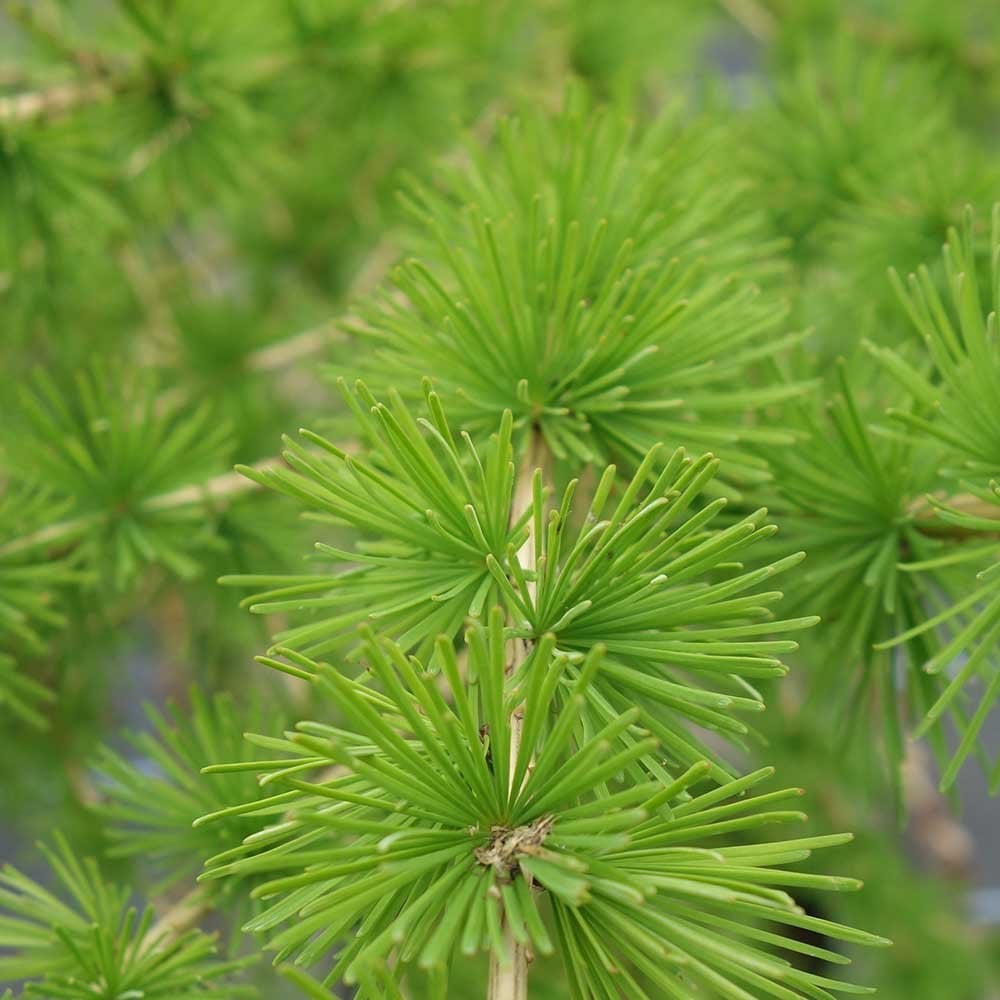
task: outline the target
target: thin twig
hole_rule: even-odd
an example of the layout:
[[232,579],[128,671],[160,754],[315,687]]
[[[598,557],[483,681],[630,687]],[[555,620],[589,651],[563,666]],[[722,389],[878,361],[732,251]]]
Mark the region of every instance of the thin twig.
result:
[[125,80],[115,81],[98,79],[59,84],[43,90],[17,94],[0,98],[0,123],[20,123],[43,117],[52,118],[88,106],[108,101],[127,88]]
[[[110,68],[94,57],[84,59],[77,53],[67,53],[93,73],[95,66],[103,69],[104,75],[61,83],[0,98],[0,122],[22,123],[41,118],[53,118],[111,100],[124,92],[150,90],[152,81],[141,63]],[[190,130],[190,122],[182,116],[134,152],[126,163],[125,176],[130,179],[139,174],[166,149]],[[275,57],[265,57],[250,64],[246,91],[268,82],[294,61],[290,56],[279,62]]]
[[[529,954],[527,945],[516,939],[509,924],[504,921],[504,938],[509,960],[505,965],[496,954],[491,954],[488,987],[488,1000],[527,1000],[527,990]],[[541,457],[541,441],[539,435],[533,434],[518,474],[510,517],[510,524],[517,523],[533,506],[533,482],[535,469]],[[528,578],[529,599],[534,600],[536,585],[531,579],[535,572],[536,540],[534,536],[534,518],[528,518],[528,536],[516,555]],[[513,783],[520,754],[524,719],[522,708],[517,707],[510,716],[509,771],[511,784]],[[511,677],[525,661],[530,652],[530,640],[514,639],[506,668],[507,677]]]
[[[929,47],[927,42],[911,29],[904,25],[874,16],[855,14],[845,17],[845,23],[849,31],[865,41],[898,49],[903,54],[919,54],[921,50]],[[968,69],[978,73],[989,72],[997,67],[998,55],[993,45],[969,39],[957,41],[953,51],[957,61]]]
[[921,852],[937,870],[953,878],[966,879],[970,876],[974,858],[974,845],[968,832],[951,813],[947,800],[940,792],[931,774],[932,766],[925,748],[915,741],[910,741],[902,765],[902,781],[913,840]]
[[199,923],[204,915],[211,909],[211,893],[202,885],[198,885],[169,907],[150,929],[146,938],[154,948],[160,948],[173,943],[179,937]]
[[125,245],[118,254],[118,262],[137,300],[148,315],[151,329],[154,337],[177,338],[177,325],[173,312],[146,262],[134,245]]
[[[939,537],[968,538],[978,534],[959,525],[949,523],[939,518],[936,506],[924,495],[916,499],[910,504],[909,511],[916,519],[916,525],[923,534]],[[952,496],[938,495],[935,499],[945,506],[960,513],[987,520],[997,521],[997,531],[1000,532],[1000,504],[990,502],[974,494],[966,493]]]
[[[248,492],[252,492],[260,488],[258,484],[236,472],[228,472],[214,477],[202,483],[191,484],[150,499],[143,504],[143,508],[150,511],[162,511],[201,502],[228,503]],[[273,457],[257,463],[252,467],[257,471],[266,472],[285,465],[281,458]]]
[[776,33],[777,26],[774,16],[764,7],[755,0],[719,0],[720,6],[752,36],[759,41],[765,43],[771,41]]
[[[229,503],[246,493],[259,490],[259,484],[235,472],[227,472],[204,481],[187,485],[171,491],[148,498],[141,504],[140,509],[151,512],[168,510],[208,501],[216,505]],[[0,558],[42,547],[51,548],[70,542],[83,531],[102,521],[108,515],[92,514],[51,524],[37,531],[13,540],[0,547]],[[255,464],[253,468],[259,471],[266,471],[280,467],[283,463],[280,458],[272,457]]]
[[[349,312],[326,320],[316,325],[267,345],[247,355],[244,364],[246,370],[259,373],[280,371],[317,354],[333,344],[346,342],[347,336],[342,328],[348,323],[361,321]],[[381,282],[398,253],[396,242],[392,237],[384,237],[366,258],[346,296],[349,301],[363,297]],[[153,411],[160,415],[185,401],[190,390],[187,386],[177,385],[158,395]]]
[[[256,372],[281,370],[318,353],[332,344],[344,341],[346,337],[342,327],[358,318],[348,312],[265,346],[248,355],[245,364],[247,369]],[[390,232],[381,239],[367,255],[355,275],[345,296],[347,302],[353,302],[370,294],[383,280],[399,254],[398,241]],[[472,133],[482,142],[488,138],[502,110],[502,102],[494,102],[480,117],[472,129]],[[175,387],[163,393],[157,404],[157,413],[187,397],[183,387]],[[460,164],[468,154],[461,143],[442,158],[445,163]]]
[[339,317],[324,322],[290,337],[271,344],[252,353],[247,360],[246,367],[253,371],[274,371],[289,367],[299,361],[319,353],[323,349],[332,344],[346,340],[346,336],[338,326],[346,317]]
[[188,117],[180,117],[175,119],[130,154],[126,161],[124,171],[125,178],[130,181],[136,178],[171,148],[189,135],[191,131],[191,123]]

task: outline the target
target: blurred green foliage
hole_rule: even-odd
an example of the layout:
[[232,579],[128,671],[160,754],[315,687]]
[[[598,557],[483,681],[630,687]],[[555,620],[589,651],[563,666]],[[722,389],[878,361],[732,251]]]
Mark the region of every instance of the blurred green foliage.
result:
[[[943,397],[960,423],[967,377],[998,370],[996,339],[952,352],[951,327],[935,313],[933,327],[955,367],[932,359],[885,272],[926,266],[924,292],[948,302],[956,281],[941,250],[969,204],[977,211],[954,242],[979,280],[984,313],[996,292],[988,209],[1000,194],[1000,6],[990,0],[541,0],[279,0],[42,0],[10,2],[0,16],[0,722],[7,737],[0,774],[3,852],[28,875],[6,874],[3,907],[55,883],[30,844],[60,827],[80,857],[103,856],[101,877],[57,850],[84,916],[63,911],[68,939],[31,928],[27,959],[0,960],[12,979],[99,958],[106,941],[72,947],[86,917],[121,933],[127,905],[103,881],[123,879],[165,904],[190,887],[202,845],[189,821],[208,810],[195,770],[239,751],[231,744],[263,709],[298,717],[314,707],[300,684],[269,688],[250,659],[288,620],[274,608],[261,625],[214,583],[220,574],[312,574],[299,555],[318,537],[336,547],[345,532],[340,521],[297,523],[288,506],[229,473],[233,461],[272,469],[281,431],[305,424],[338,433],[351,424],[325,373],[373,373],[415,395],[435,316],[388,363],[350,329],[401,310],[389,283],[378,301],[368,295],[404,254],[439,264],[456,245],[476,251],[477,230],[465,215],[436,243],[398,191],[421,191],[423,210],[441,220],[484,188],[479,210],[526,225],[528,187],[546,184],[546,151],[530,148],[506,168],[525,183],[497,184],[498,117],[524,106],[558,107],[568,76],[662,142],[661,174],[579,191],[579,202],[623,222],[614,251],[666,201],[672,254],[705,236],[735,238],[721,250],[705,242],[703,281],[726,281],[734,268],[763,287],[760,309],[781,319],[782,352],[726,314],[722,328],[690,326],[696,350],[651,375],[662,393],[685,362],[705,404],[671,424],[668,444],[711,445],[739,465],[736,517],[768,502],[781,526],[768,558],[805,548],[810,560],[787,596],[796,612],[826,619],[804,638],[787,708],[748,749],[809,790],[816,830],[854,829],[857,841],[839,851],[838,870],[868,882],[865,893],[834,896],[830,918],[885,932],[896,948],[860,956],[852,974],[891,1000],[982,1000],[1000,965],[994,932],[969,925],[960,880],[928,870],[902,850],[897,824],[905,792],[897,778],[908,735],[951,678],[919,672],[953,636],[924,630],[900,653],[872,648],[951,610],[969,590],[996,602],[996,546],[992,518],[952,508],[931,533],[912,504],[927,490],[996,504],[1000,456],[913,431]],[[235,953],[256,954],[236,906],[205,918]],[[532,979],[537,996],[567,997],[558,965],[541,961]],[[231,970],[269,996],[282,989],[268,972]],[[969,637],[996,642],[996,603]],[[144,719],[135,706],[173,697],[180,708]],[[733,427],[701,425],[687,442],[687,427],[722,407]],[[929,736],[941,762],[956,748],[953,730]],[[471,965],[451,987],[468,996],[483,974]],[[188,945],[211,972],[208,939],[196,931]],[[981,702],[954,702],[959,733]],[[610,130],[596,135],[615,154],[629,141]],[[956,328],[976,326],[958,296]],[[206,737],[215,724],[228,733],[225,748]],[[411,335],[420,311],[400,320]]]

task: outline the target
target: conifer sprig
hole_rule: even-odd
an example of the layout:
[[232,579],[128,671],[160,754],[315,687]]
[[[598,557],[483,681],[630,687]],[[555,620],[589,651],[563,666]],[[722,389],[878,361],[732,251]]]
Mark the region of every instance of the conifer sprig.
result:
[[[225,583],[275,586],[245,601],[258,613],[312,612],[315,618],[275,637],[288,671],[301,675],[303,668],[289,653],[319,654],[353,648],[359,619],[424,657],[440,633],[454,639],[468,617],[480,617],[485,606],[502,601],[511,616],[514,636],[534,643],[551,632],[561,649],[579,659],[598,643],[608,650],[607,662],[588,713],[588,723],[598,726],[633,703],[648,711],[645,721],[679,765],[711,758],[717,779],[729,777],[732,771],[694,730],[707,728],[739,743],[750,731],[733,713],[761,711],[763,702],[753,683],[785,674],[779,655],[797,648],[795,641],[775,636],[815,625],[816,617],[777,620],[772,609],[781,592],[761,589],[771,578],[801,561],[801,551],[753,569],[742,568],[747,551],[775,533],[762,509],[721,529],[712,524],[727,505],[722,497],[692,512],[720,464],[710,454],[691,460],[678,448],[666,462],[651,448],[628,483],[620,485],[614,465],[607,467],[588,502],[576,503],[578,482],[571,481],[556,508],[546,511],[546,490],[539,470],[527,493],[533,499],[519,518],[513,510],[512,418],[507,411],[483,459],[467,437],[463,455],[435,393],[427,391],[427,418],[414,418],[398,399],[390,410],[361,386],[357,392],[371,412],[357,411],[362,435],[375,439],[377,465],[347,454],[314,433],[304,436],[320,453],[290,444],[285,457],[290,466],[256,478],[292,496],[313,514],[365,532],[353,551],[316,543],[319,557],[341,559],[349,568],[338,573],[280,577],[222,578]],[[517,555],[530,529],[533,540],[526,566]]]
[[920,406],[922,412],[914,415],[894,409],[890,414],[908,429],[940,440],[962,464],[957,467],[967,476],[988,476],[1000,469],[1000,343],[997,336],[997,309],[1000,304],[1000,204],[993,209],[988,275],[984,282],[977,268],[973,210],[965,211],[961,229],[951,228],[943,252],[945,288],[939,291],[927,266],[923,266],[904,283],[893,271],[892,276],[900,301],[926,349],[933,372],[925,372],[890,349],[872,345],[872,351]]
[[[835,351],[842,355],[850,344],[844,342],[851,327],[876,339],[881,346],[899,345],[912,337],[912,327],[892,284],[884,279],[888,267],[904,274],[914,273],[923,265],[939,291],[946,287],[945,269],[940,253],[951,229],[960,226],[966,206],[972,204],[987,219],[1000,179],[1000,175],[992,159],[964,132],[946,132],[929,144],[922,154],[897,165],[890,178],[855,180],[854,200],[844,206],[827,229],[837,296],[848,300],[836,317],[815,315]],[[981,272],[989,257],[989,234],[986,226],[976,226],[974,252],[977,267]]]
[[[925,671],[942,677],[943,688],[918,729],[918,735],[925,735],[957,705],[975,703],[975,694],[966,700],[963,689],[980,675],[982,688],[968,724],[960,728],[960,740],[941,778],[941,787],[946,790],[953,785],[965,760],[980,750],[979,739],[988,716],[1000,698],[1000,666],[997,662],[996,651],[1000,635],[1000,564],[996,539],[1000,522],[1000,484],[994,481],[982,495],[983,504],[991,505],[997,513],[991,517],[976,515],[935,502],[935,507],[941,520],[968,532],[973,539],[979,532],[991,539],[982,545],[969,544],[951,560],[953,565],[987,565],[976,573],[976,583],[968,596],[963,597],[959,604],[895,640],[913,639],[932,624],[937,625],[945,621],[958,621],[939,653],[924,664]],[[991,794],[1000,791],[1000,762],[998,758],[987,775]],[[965,659],[949,678],[945,673],[945,668],[965,653]],[[915,571],[933,567],[911,564],[908,569]]]
[[579,660],[597,646],[607,650],[604,665],[593,687],[593,727],[634,704],[644,708],[643,724],[653,731],[674,763],[685,766],[711,758],[716,779],[729,778],[731,769],[696,731],[706,729],[739,743],[750,732],[736,713],[763,711],[763,700],[753,684],[787,672],[778,656],[798,648],[794,641],[774,636],[811,627],[819,620],[811,615],[780,621],[771,608],[782,596],[779,591],[760,589],[778,574],[797,565],[804,554],[800,552],[752,569],[745,568],[748,550],[775,534],[762,509],[720,528],[714,523],[727,506],[723,497],[698,507],[720,463],[711,454],[690,460],[680,448],[664,462],[654,446],[642,460],[629,483],[619,483],[614,465],[605,469],[588,502],[577,502],[578,482],[571,480],[556,508],[546,511],[540,472],[534,480],[532,573],[528,574],[511,548],[503,565],[491,556],[487,561],[504,594],[516,636],[536,642],[546,635],[554,635],[558,649]]
[[[994,488],[984,489],[984,481],[1000,474],[1000,342],[997,335],[997,308],[1000,303],[1000,204],[993,211],[989,279],[985,289],[976,264],[973,210],[966,210],[961,231],[952,228],[943,253],[946,291],[942,297],[926,266],[910,277],[908,288],[893,274],[903,307],[925,345],[933,369],[925,372],[892,349],[872,346],[871,351],[914,399],[914,410],[890,410],[890,415],[912,436],[925,436],[939,441],[946,451],[941,464],[947,495],[981,498],[975,514],[932,496],[927,499],[945,524],[967,531],[967,536],[942,554],[908,561],[903,568],[912,574],[939,573],[945,569],[960,571],[995,560],[996,543],[980,539],[998,535],[1000,522],[989,515],[996,510]],[[942,786],[950,787],[967,756],[979,750],[978,738],[987,717],[1000,696],[1000,665],[997,660],[997,639],[1000,634],[1000,583],[993,567],[965,577],[966,585],[940,612],[924,601],[922,618],[894,638],[881,642],[881,648],[926,642],[929,636],[940,637],[923,656],[923,670],[939,677],[954,664],[958,666],[928,710],[919,732],[924,733],[957,709],[972,711],[969,723],[959,727],[959,744],[942,776]],[[1000,788],[1000,767],[997,763],[990,774],[990,787]],[[977,702],[971,693],[976,680],[983,685]]]
[[[795,810],[752,811],[793,794],[787,791],[722,804],[761,776],[740,777],[694,730],[707,727],[738,741],[750,731],[734,714],[762,707],[752,681],[785,673],[778,656],[796,644],[773,635],[815,624],[811,616],[776,622],[770,607],[781,595],[759,585],[800,560],[799,553],[748,570],[742,561],[774,533],[761,509],[713,527],[725,503],[712,497],[713,456],[689,460],[676,442],[714,437],[712,427],[693,409],[666,427],[671,456],[661,462],[656,444],[664,436],[663,399],[671,376],[697,388],[705,410],[758,410],[794,397],[804,386],[781,380],[757,393],[752,368],[765,354],[753,337],[773,326],[747,325],[744,293],[731,291],[730,273],[752,271],[749,245],[732,241],[715,268],[677,272],[669,257],[728,221],[672,156],[685,147],[659,136],[632,148],[619,118],[598,116],[592,134],[573,92],[561,116],[499,129],[500,169],[489,171],[476,148],[441,195],[426,193],[416,217],[438,232],[427,259],[399,282],[407,302],[389,293],[369,309],[356,333],[380,341],[364,368],[387,393],[387,406],[362,383],[345,397],[360,427],[358,456],[306,431],[309,448],[287,442],[285,469],[253,477],[295,499],[328,529],[353,533],[354,550],[320,542],[318,552],[349,567],[340,573],[223,580],[272,588],[248,601],[258,613],[312,612],[316,618],[286,630],[263,663],[316,685],[347,720],[303,723],[283,738],[252,737],[282,758],[221,764],[223,771],[259,771],[272,794],[214,811],[198,824],[281,808],[287,817],[212,859],[205,877],[275,873],[253,892],[272,903],[246,927],[272,933],[278,960],[307,964],[334,953],[328,983],[344,977],[370,997],[400,993],[412,963],[432,970],[439,995],[457,951],[490,953],[490,1000],[520,1000],[527,995],[527,952],[557,949],[579,996],[694,996],[694,988],[805,998],[838,986],[757,949],[739,920],[717,936],[717,906],[796,925],[797,908],[775,885],[799,882],[800,876],[769,873],[766,858],[747,846],[744,865],[726,866],[725,847],[702,856],[701,841],[799,817]],[[588,510],[574,510],[575,480],[549,512],[545,480],[565,482],[577,465],[616,450],[634,475],[621,482],[612,466],[595,482]],[[677,230],[652,201],[671,182],[691,219]],[[793,439],[741,416],[740,432],[759,446]],[[763,460],[736,447],[738,478],[759,482],[768,476]],[[423,371],[425,417],[415,420],[407,405],[414,372]],[[707,859],[693,875],[674,860],[675,847]],[[678,917],[693,896],[711,916]],[[597,433],[605,408],[622,438]],[[848,888],[849,883],[806,877],[804,885]],[[690,806],[672,800],[703,781]],[[849,930],[828,928],[850,940],[876,942]],[[464,443],[444,416],[445,399]],[[784,947],[774,935],[756,941]]]
[[[801,407],[797,422],[788,421],[801,432],[802,447],[773,452],[769,457],[774,471],[775,512],[783,530],[768,547],[771,559],[790,550],[804,550],[810,555],[793,591],[791,612],[814,611],[823,618],[823,640],[814,642],[806,636],[804,658],[810,672],[807,706],[815,709],[815,720],[833,739],[842,740],[845,732],[854,733],[847,742],[867,754],[873,751],[885,759],[876,772],[889,779],[901,803],[900,772],[907,726],[922,717],[940,694],[940,681],[919,671],[921,659],[935,649],[934,636],[927,636],[898,662],[877,645],[923,621],[934,593],[924,580],[905,570],[907,561],[936,558],[943,542],[924,533],[912,498],[940,484],[934,469],[942,451],[923,442],[878,433],[876,422],[882,419],[883,402],[863,384],[860,392],[843,359],[831,380],[835,393],[824,406]],[[961,586],[954,573],[941,572],[934,582],[945,593],[957,592]],[[936,735],[933,748],[941,760],[949,755],[945,741]],[[965,715],[955,706],[954,723],[963,728]],[[859,733],[879,733],[877,741]]]
[[504,410],[512,411],[518,441],[535,428],[554,457],[574,463],[621,457],[634,465],[655,441],[719,450],[732,476],[758,480],[765,470],[748,445],[788,443],[780,431],[743,417],[803,391],[803,386],[778,380],[758,384],[753,371],[763,358],[798,339],[782,330],[786,310],[782,301],[756,287],[781,272],[776,243],[766,242],[759,213],[746,210],[747,189],[726,167],[714,128],[673,112],[639,136],[621,114],[591,107],[582,89],[568,91],[562,113],[554,118],[530,110],[499,124],[495,150],[473,145],[466,160],[441,169],[435,186],[415,184],[406,196],[418,229],[409,239],[415,255],[392,273],[395,287],[359,310],[363,322],[348,327],[368,348],[360,367],[373,388],[413,386],[413,370],[428,372],[458,425],[474,434],[492,431]]
[[[307,721],[282,738],[250,737],[278,755],[273,761],[213,765],[208,772],[260,771],[289,817],[210,861],[206,878],[266,873],[272,877],[253,891],[270,904],[247,928],[269,933],[278,960],[309,964],[341,948],[326,981],[360,982],[359,997],[397,995],[410,964],[445,970],[458,955],[505,951],[504,923],[531,949],[547,955],[558,945],[570,981],[581,995],[604,997],[694,996],[693,990],[718,987],[734,995],[743,985],[776,996],[811,997],[824,988],[860,991],[795,968],[756,946],[759,942],[813,954],[813,947],[754,926],[758,918],[868,945],[886,941],[802,914],[782,888],[795,885],[838,890],[857,888],[855,881],[786,871],[816,848],[843,843],[842,835],[730,848],[726,835],[802,818],[781,804],[801,793],[793,788],[750,797],[742,794],[771,773],[767,770],[705,789],[709,765],[699,762],[674,780],[636,782],[625,775],[656,742],[635,728],[640,716],[634,708],[582,737],[574,724],[602,667],[602,651],[595,646],[575,673],[550,635],[534,649],[530,684],[512,692],[505,680],[508,636],[499,609],[468,632],[464,678],[450,641],[438,641],[432,669],[368,632],[363,641],[364,659],[378,690],[323,664],[313,664],[314,684],[341,707],[350,729]],[[508,769],[509,714],[520,703],[525,724],[511,779]],[[257,811],[253,800],[200,819],[204,823]],[[553,716],[549,702],[558,688],[566,692],[564,708]],[[390,952],[398,959],[388,988],[385,967]],[[639,738],[621,749],[619,736],[631,728]],[[543,917],[542,896],[550,901],[554,924]]]
[[165,715],[148,706],[146,713],[151,730],[129,735],[128,754],[104,746],[93,763],[99,800],[95,807],[110,840],[109,856],[137,858],[154,867],[159,877],[157,893],[195,875],[201,867],[201,859],[254,829],[259,819],[239,819],[210,828],[195,828],[191,825],[200,816],[236,799],[250,797],[257,789],[250,774],[219,775],[206,779],[199,772],[208,764],[242,750],[242,732],[247,728],[279,728],[281,715],[274,709],[266,711],[259,704],[239,712],[233,698],[221,693],[209,699],[194,688],[186,711],[171,703]]
[[247,960],[223,961],[216,958],[212,938],[194,929],[176,934],[167,927],[154,923],[154,912],[150,906],[138,911],[129,901],[129,889],[108,884],[93,860],[79,860],[62,838],[57,838],[54,848],[41,848],[62,891],[59,895],[8,865],[0,875],[0,938],[12,951],[0,958],[0,976],[9,981],[25,979],[24,996],[73,1000],[91,1000],[95,997],[143,996],[153,1000],[179,1000],[206,996],[253,997],[254,991],[233,982],[232,975],[248,964]]
[[932,68],[915,60],[894,60],[887,49],[862,45],[847,32],[837,31],[830,37],[810,39],[789,72],[779,77],[772,98],[764,102],[753,118],[753,131],[748,144],[751,171],[759,178],[779,232],[793,239],[796,253],[805,263],[817,259],[829,225],[845,207],[853,205],[867,186],[890,186],[898,164],[916,158],[945,131],[946,107],[931,84]]
[[397,396],[387,405],[376,400],[362,383],[355,394],[342,390],[353,410],[361,436],[375,444],[370,458],[355,457],[314,432],[302,431],[311,451],[285,438],[288,468],[260,472],[240,466],[242,471],[264,485],[294,497],[319,519],[362,533],[353,552],[318,542],[318,557],[349,565],[343,573],[291,576],[222,577],[222,584],[273,587],[244,601],[255,613],[319,611],[317,620],[277,635],[277,645],[314,655],[352,643],[358,618],[368,617],[406,646],[428,651],[439,633],[455,635],[466,618],[497,600],[497,586],[485,560],[490,554],[503,559],[507,546],[525,534],[524,525],[508,526],[514,477],[509,414],[486,449],[478,449],[470,437],[453,435],[437,396],[425,385],[427,416],[415,419]]
[[44,487],[56,502],[64,504],[81,537],[82,559],[119,591],[126,587],[146,565],[158,564],[183,577],[198,571],[190,550],[210,539],[195,495],[190,505],[159,508],[149,500],[218,469],[226,452],[230,431],[213,417],[207,404],[185,414],[173,408],[156,412],[154,384],[149,376],[99,366],[78,376],[75,395],[66,397],[44,373],[39,373],[31,390],[22,392],[25,432],[10,443],[13,475],[28,487]]
[[[851,895],[856,879],[817,874],[812,850],[846,843],[845,824],[876,835],[844,862],[851,875],[906,871],[888,857],[886,773],[901,805],[907,730],[930,742],[947,788],[972,755],[1000,787],[982,735],[1000,697],[1000,341],[1000,208],[990,225],[956,207],[995,196],[986,129],[1000,85],[986,37],[1000,22],[986,7],[915,0],[889,19],[869,0],[750,1],[558,0],[549,3],[237,2],[90,0],[79,5],[12,4],[21,34],[0,44],[0,322],[10,399],[39,358],[48,369],[2,427],[0,497],[0,705],[39,726],[47,713],[45,677],[59,676],[58,727],[7,742],[14,804],[46,758],[77,769],[100,721],[128,700],[91,640],[122,641],[138,624],[210,686],[224,650],[238,669],[264,615],[277,634],[261,661],[300,699],[292,726],[281,711],[252,711],[248,751],[243,714],[224,698],[193,697],[191,712],[151,713],[150,732],[99,754],[97,819],[141,895],[178,885],[209,854],[203,881],[160,920],[129,913],[125,896],[60,845],[48,855],[69,896],[9,870],[0,883],[0,977],[26,975],[39,997],[241,995],[239,963],[218,962],[197,921],[259,933],[292,983],[317,1000],[356,988],[359,998],[485,996],[490,1000],[828,999],[868,978],[917,1000],[982,978],[965,925],[926,921],[944,898],[922,884],[893,900]],[[772,761],[797,785],[805,762],[827,817],[796,837],[801,789],[765,787]],[[856,946],[887,943],[852,926],[888,926],[909,945],[876,968],[844,969]],[[750,87],[718,12],[727,9],[756,38]],[[401,253],[387,286],[342,312],[351,273],[378,274]],[[251,623],[202,585],[217,574],[250,593]],[[315,543],[301,572],[288,572],[298,550],[287,499],[302,512]],[[455,119],[488,122],[432,170]],[[906,282],[879,279],[888,261],[905,270],[934,251],[948,231],[946,252]],[[800,681],[778,716],[762,711],[789,662]],[[49,770],[24,824],[53,824]],[[273,426],[313,425],[271,460]],[[281,494],[223,514],[220,505],[259,488]],[[327,408],[322,375],[336,379],[345,403]],[[403,163],[402,225],[388,196]],[[274,371],[324,351],[313,372]],[[582,75],[552,113],[567,67]],[[220,476],[228,454],[256,464]],[[789,570],[788,600],[771,581]]]

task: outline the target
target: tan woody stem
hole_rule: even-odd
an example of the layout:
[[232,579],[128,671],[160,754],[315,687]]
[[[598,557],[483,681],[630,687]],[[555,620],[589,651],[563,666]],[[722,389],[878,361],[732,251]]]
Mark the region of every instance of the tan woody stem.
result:
[[[516,940],[509,926],[504,926],[504,937],[509,959],[506,964],[496,955],[491,956],[488,992],[488,1000],[527,1000],[527,990],[529,955],[527,946]],[[544,444],[540,435],[534,430],[517,476],[511,512],[511,523],[516,523],[533,505],[533,473],[544,461]],[[535,572],[536,543],[533,519],[529,518],[527,536],[517,555],[518,560],[529,577],[530,597],[534,598],[535,584],[530,578]],[[510,779],[513,783],[520,749],[524,718],[522,709],[516,708],[510,718]],[[506,670],[508,676],[512,675],[527,658],[531,647],[530,640],[515,639],[512,643]]]

